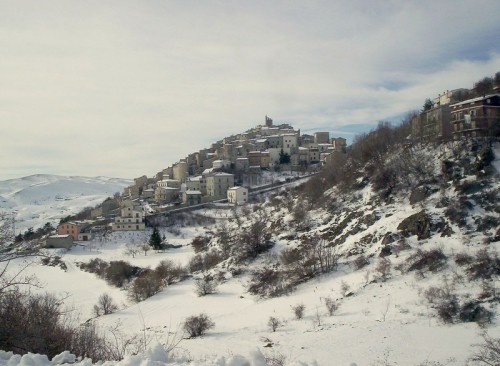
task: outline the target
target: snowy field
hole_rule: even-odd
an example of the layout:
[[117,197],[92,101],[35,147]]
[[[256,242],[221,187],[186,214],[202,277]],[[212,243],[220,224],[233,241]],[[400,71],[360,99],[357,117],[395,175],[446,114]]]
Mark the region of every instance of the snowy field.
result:
[[43,226],[47,221],[56,226],[61,218],[78,213],[86,207],[93,207],[101,203],[108,197],[112,197],[117,192],[122,193],[124,188],[132,184],[132,180],[115,178],[99,177],[92,178],[86,177],[68,177],[52,175],[34,175],[22,178],[0,181],[0,210],[9,213],[15,213],[16,225],[16,233],[23,232],[30,227],[36,229]]
[[[358,366],[375,364],[377,360],[388,360],[399,365],[414,365],[426,360],[443,362],[452,357],[461,363],[472,353],[471,345],[480,341],[480,329],[475,323],[444,325],[436,319],[419,295],[419,289],[435,283],[437,278],[416,279],[413,275],[395,276],[384,283],[366,284],[373,268],[354,272],[342,264],[338,271],[302,285],[290,295],[264,300],[251,295],[246,290],[248,274],[234,277],[228,276],[225,282],[219,286],[216,294],[199,297],[195,294],[193,278],[168,287],[158,294],[137,304],[128,300],[126,292],[111,286],[93,274],[81,271],[76,264],[97,257],[108,261],[122,259],[140,267],[155,267],[161,260],[168,259],[185,265],[194,253],[189,244],[192,238],[207,230],[200,227],[182,228],[179,235],[163,232],[170,244],[183,246],[160,253],[149,251],[133,258],[125,253],[126,244],[136,244],[148,239],[144,233],[115,233],[108,242],[92,242],[80,243],[67,252],[52,250],[54,254],[61,255],[68,271],[35,263],[27,269],[45,283],[43,290],[67,297],[66,305],[80,312],[82,322],[92,317],[92,308],[102,293],[109,293],[121,309],[116,313],[98,318],[98,322],[103,328],[119,325],[126,334],[140,334],[146,330],[153,346],[155,342],[165,343],[173,337],[180,337],[182,323],[186,317],[204,312],[215,322],[215,328],[199,339],[183,339],[173,353],[182,359],[206,360],[206,365],[224,355],[228,361],[232,355],[249,355],[257,349],[265,355],[284,355],[288,363],[302,362],[311,365],[350,365],[355,362]],[[323,300],[328,297],[338,299],[341,308],[332,316],[328,316]],[[305,305],[305,318],[295,321],[291,307],[300,303]],[[275,333],[270,330],[267,324],[270,315],[279,318],[283,324]],[[352,295],[345,297],[341,296],[341,281],[347,282],[351,288]],[[500,336],[499,328],[494,324],[488,329],[492,336]],[[379,225],[389,225],[395,218],[390,216],[385,224],[383,219]],[[265,256],[252,266],[265,265]]]

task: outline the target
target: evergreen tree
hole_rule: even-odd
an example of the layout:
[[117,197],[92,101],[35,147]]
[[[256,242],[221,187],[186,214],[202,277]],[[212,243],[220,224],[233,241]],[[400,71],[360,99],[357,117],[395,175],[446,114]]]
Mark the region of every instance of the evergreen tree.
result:
[[286,153],[285,154],[283,149],[281,149],[279,156],[279,163],[282,164],[289,164],[290,162],[290,155]]
[[424,103],[422,111],[423,112],[430,110],[433,106],[433,105],[432,101],[428,98],[427,98]]
[[155,227],[153,230],[153,232],[149,240],[149,244],[153,249],[157,250],[161,249],[161,245],[162,241],[161,237],[157,228]]

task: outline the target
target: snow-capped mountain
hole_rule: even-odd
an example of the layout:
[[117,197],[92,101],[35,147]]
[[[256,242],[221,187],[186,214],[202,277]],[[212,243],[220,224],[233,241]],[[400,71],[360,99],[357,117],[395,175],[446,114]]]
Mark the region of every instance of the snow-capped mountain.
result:
[[38,228],[48,222],[55,226],[60,218],[77,213],[86,207],[91,207],[100,203],[105,199],[117,192],[122,192],[124,188],[133,182],[128,179],[101,177],[94,177],[64,176],[39,174],[16,179],[0,181],[0,210],[14,213],[16,218],[16,232],[23,231],[30,227]]

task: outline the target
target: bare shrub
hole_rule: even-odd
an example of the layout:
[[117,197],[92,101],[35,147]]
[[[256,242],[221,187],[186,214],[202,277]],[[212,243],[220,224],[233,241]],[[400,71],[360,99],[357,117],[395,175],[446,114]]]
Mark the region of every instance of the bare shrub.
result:
[[163,281],[164,281],[165,285],[170,285],[185,278],[187,275],[187,269],[180,264],[176,264],[170,260],[162,260],[154,270],[156,276]]
[[495,276],[500,276],[500,259],[496,253],[490,253],[486,248],[480,250],[477,252],[473,262],[470,264],[466,270],[470,280],[483,279],[489,279]]
[[427,271],[436,272],[443,268],[446,264],[447,256],[443,253],[441,249],[433,249],[425,251],[418,249],[416,253],[407,258],[408,271]]
[[125,283],[129,281],[140,273],[141,269],[137,267],[131,265],[127,262],[119,260],[121,261],[111,261],[105,271],[105,278],[107,282],[117,287],[122,287]]
[[270,329],[274,332],[278,329],[277,328],[281,326],[282,324],[281,320],[275,317],[273,317],[271,316],[268,321],[268,323],[267,323]]
[[463,227],[466,225],[466,219],[468,214],[465,210],[464,208],[460,207],[460,204],[456,203],[458,204],[453,204],[448,206],[445,210],[444,213],[447,218],[452,222],[457,224],[458,226]]
[[183,324],[183,328],[191,338],[198,337],[204,335],[207,331],[215,326],[215,324],[207,315],[203,313],[195,316],[188,317]]
[[251,279],[248,285],[248,291],[252,294],[264,297],[274,297],[289,293],[293,289],[293,285],[287,282],[285,273],[276,269],[268,268],[262,268],[264,269],[259,269],[253,272]]
[[293,210],[292,215],[299,229],[304,229],[308,227],[309,225],[309,215],[305,202],[302,200],[298,200],[295,205],[295,207]]
[[96,316],[106,315],[110,314],[114,312],[118,309],[118,307],[114,302],[110,295],[106,293],[100,295],[98,302],[93,308],[94,314]]
[[398,176],[399,172],[396,166],[392,164],[387,164],[379,168],[373,173],[372,178],[372,185],[373,189],[377,192],[381,192],[381,198],[387,198],[391,194],[392,190],[396,187],[398,180]]
[[285,366],[287,363],[287,356],[282,353],[280,353],[275,351],[271,354],[266,354],[265,357],[266,365],[269,366]]
[[105,338],[100,335],[92,324],[82,327],[76,324],[62,307],[63,300],[49,294],[39,294],[25,293],[16,289],[0,294],[0,349],[9,350],[19,354],[24,354],[28,352],[44,354],[51,358],[66,350],[78,356],[92,357],[97,360],[105,360],[110,359],[110,347]]
[[99,258],[93,258],[87,263],[81,263],[80,266],[81,269],[87,272],[93,273],[103,278],[105,277],[106,269],[108,268],[109,264],[105,261]]
[[196,254],[189,260],[188,264],[188,268],[191,273],[192,273],[205,270],[204,269],[204,265],[203,256],[202,254]]
[[328,315],[332,316],[336,311],[338,308],[338,303],[333,299],[329,297],[327,297],[322,300],[324,300]]
[[424,292],[424,296],[431,305],[436,311],[439,318],[445,323],[450,323],[454,322],[455,318],[458,313],[460,308],[458,298],[449,284],[446,281],[442,286],[438,287],[430,287]]
[[208,251],[210,252],[196,254],[196,255],[192,257],[188,264],[189,271],[192,273],[200,271],[206,271],[214,267],[219,263],[225,259],[219,254],[215,251]]
[[339,255],[335,247],[322,238],[315,237],[305,239],[300,249],[300,254],[303,258],[299,265],[305,279],[317,276],[317,275],[334,271],[338,267]]
[[486,333],[482,333],[483,343],[473,345],[476,351],[468,360],[467,365],[473,366],[475,365],[479,365],[496,366],[500,364],[500,338],[495,338],[491,337]]
[[208,245],[210,242],[210,238],[207,236],[197,236],[192,240],[191,245],[196,253],[203,252],[207,250],[208,249]]
[[279,257],[282,264],[286,266],[290,266],[295,264],[301,261],[303,257],[299,249],[295,248],[286,248],[281,251],[281,252]]
[[303,318],[305,310],[305,305],[301,303],[291,307],[296,319],[299,320]]
[[211,276],[209,275],[204,275],[203,278],[196,279],[195,282],[195,290],[196,294],[200,297],[210,294],[213,294],[217,292],[217,283],[215,279]]
[[496,296],[496,292],[495,285],[487,280],[483,280],[481,284],[481,292],[478,297],[478,298],[482,300],[490,298],[495,298]]
[[164,287],[164,282],[157,276],[156,276],[154,271],[148,269],[143,272],[134,282],[129,291],[129,297],[134,301],[139,302],[144,300],[156,294],[161,291]]
[[391,266],[392,266],[391,262],[388,258],[384,257],[379,259],[377,266],[376,265],[375,270],[377,273],[379,278],[384,282],[389,278],[391,271]]
[[466,253],[457,253],[455,256],[455,262],[456,264],[461,266],[471,264],[474,260],[473,256],[470,255]]

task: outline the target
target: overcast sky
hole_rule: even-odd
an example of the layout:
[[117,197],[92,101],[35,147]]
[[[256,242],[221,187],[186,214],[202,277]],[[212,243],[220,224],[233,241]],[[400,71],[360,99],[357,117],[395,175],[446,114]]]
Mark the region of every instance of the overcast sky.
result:
[[41,173],[53,174],[133,178],[144,174],[150,176],[191,153],[225,136],[244,131],[263,122],[267,113],[276,123],[287,122],[304,132],[318,130],[331,131],[331,135],[349,137],[369,129],[380,120],[396,120],[409,110],[420,108],[426,98],[432,98],[444,90],[472,86],[472,82],[500,71],[500,0],[430,1],[268,1],[120,0],[115,1],[91,0],[0,0],[0,180]]

